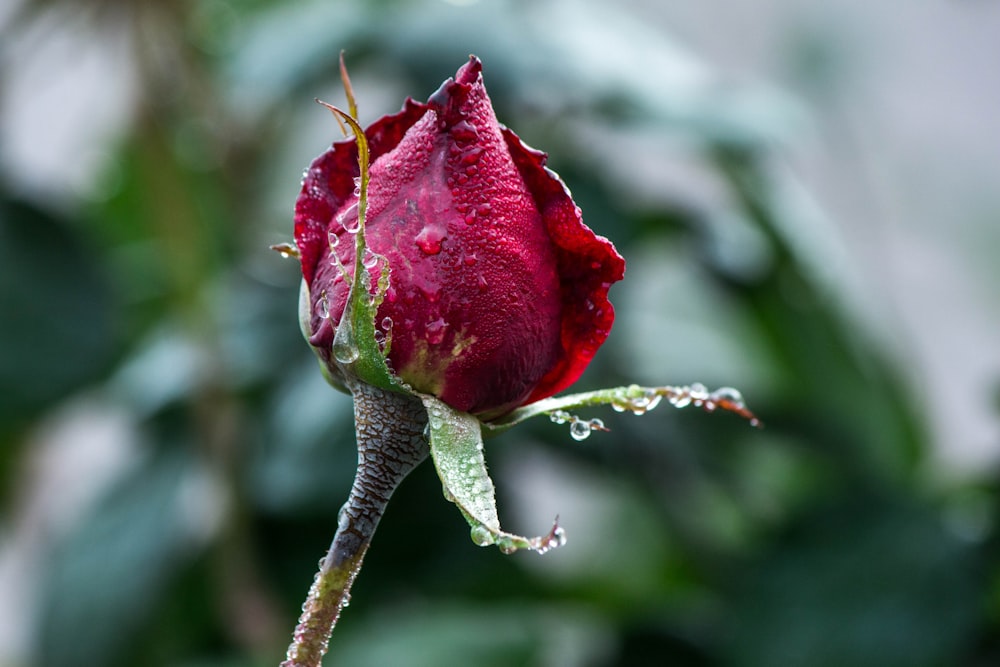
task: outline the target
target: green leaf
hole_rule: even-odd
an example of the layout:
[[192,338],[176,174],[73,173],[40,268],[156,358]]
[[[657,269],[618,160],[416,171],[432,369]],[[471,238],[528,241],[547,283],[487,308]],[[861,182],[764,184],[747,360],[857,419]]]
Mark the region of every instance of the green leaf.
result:
[[456,504],[471,526],[472,540],[481,546],[496,544],[503,552],[508,554],[521,549],[529,549],[543,553],[563,544],[565,540],[563,532],[556,521],[548,535],[528,538],[505,532],[501,529],[495,501],[495,488],[486,468],[480,422],[472,415],[457,411],[433,396],[420,395],[428,411],[431,454],[448,499]]

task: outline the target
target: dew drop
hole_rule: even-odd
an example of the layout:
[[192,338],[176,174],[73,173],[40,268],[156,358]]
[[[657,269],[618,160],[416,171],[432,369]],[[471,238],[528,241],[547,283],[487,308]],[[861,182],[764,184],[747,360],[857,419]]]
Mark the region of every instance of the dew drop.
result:
[[461,163],[467,165],[475,165],[479,160],[482,149],[478,147],[475,147],[463,153],[460,159]]
[[452,127],[451,132],[455,140],[461,142],[470,142],[475,141],[478,137],[478,132],[474,126],[466,120],[461,120]]
[[480,292],[485,292],[488,287],[488,283],[485,277],[480,273],[477,278],[477,285]]
[[575,421],[570,424],[570,435],[574,440],[581,441],[589,437],[591,433],[591,426],[589,422],[579,421]]
[[328,297],[326,292],[324,291],[321,295],[318,305],[318,313],[321,319],[328,319],[330,316],[330,311]]
[[477,261],[477,257],[475,253],[469,253],[464,256],[463,261],[466,266],[473,266]]
[[339,237],[335,231],[331,229],[328,232],[328,244],[331,249],[335,248],[339,243]]
[[491,531],[486,527],[482,525],[478,525],[471,528],[470,535],[473,542],[479,546],[488,546],[494,543],[495,539]]
[[685,394],[679,394],[673,395],[667,399],[674,407],[679,408],[684,408],[691,404],[692,400],[689,394],[683,393]]
[[378,262],[378,255],[366,247],[362,264],[365,268],[370,269],[374,268]]
[[296,244],[292,243],[281,243],[279,244],[271,245],[270,249],[277,251],[281,256],[281,257],[286,259],[291,258],[296,258],[300,257],[300,253]]
[[741,409],[746,407],[744,398],[740,391],[731,387],[723,387],[713,391],[709,398],[716,403],[724,401],[728,401],[735,408]]
[[356,234],[360,228],[360,223],[358,215],[358,203],[354,202],[336,215],[336,220],[349,234]]
[[501,552],[506,555],[510,555],[516,552],[518,548],[512,541],[506,541],[499,544],[498,543],[498,547]]
[[392,329],[393,322],[390,317],[387,316],[382,319],[381,324],[382,329],[388,331]]
[[549,416],[550,420],[556,424],[563,424],[571,419],[571,415],[565,411],[560,410],[552,412]]
[[445,225],[428,223],[415,238],[416,245],[427,255],[437,255],[441,250],[443,240],[447,237],[447,231]]
[[476,209],[477,213],[482,216],[487,216],[491,213],[492,209],[491,204],[488,203],[484,203],[477,206]]
[[445,331],[448,325],[446,321],[443,318],[439,317],[437,319],[427,323],[425,326],[427,342],[433,345],[440,344],[443,340],[445,335]]
[[360,354],[358,348],[350,342],[339,338],[335,338],[332,349],[334,356],[339,363],[346,364],[350,364],[357,360]]

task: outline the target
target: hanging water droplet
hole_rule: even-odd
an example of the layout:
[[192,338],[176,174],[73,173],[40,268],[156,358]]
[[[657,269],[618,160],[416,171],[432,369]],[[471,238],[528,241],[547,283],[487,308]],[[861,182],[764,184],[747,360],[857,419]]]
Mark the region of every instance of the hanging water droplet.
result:
[[493,534],[486,526],[478,525],[471,528],[470,535],[473,542],[479,546],[488,546],[494,543],[495,539]]
[[352,343],[340,337],[336,337],[334,341],[332,351],[337,361],[343,364],[350,364],[357,360],[360,354],[359,349]]
[[378,262],[378,255],[372,251],[368,248],[366,248],[362,264],[365,268],[370,269],[374,268]]
[[553,423],[559,424],[563,424],[572,419],[572,416],[568,413],[562,410],[558,410],[553,412],[549,415],[550,419]]
[[581,421],[575,421],[570,424],[570,435],[574,440],[581,441],[589,437],[591,433],[591,427],[590,423]]
[[320,318],[324,319],[328,319],[330,316],[330,311],[328,297],[326,292],[324,291],[321,295],[318,305],[318,313]]
[[589,427],[593,430],[602,431],[607,430],[602,420],[598,418],[592,418],[589,423]]
[[339,237],[334,229],[328,230],[328,244],[331,249],[335,248],[339,243]]
[[647,395],[648,403],[646,407],[647,411],[652,410],[658,406],[662,399],[661,395],[654,392],[648,392]]
[[381,324],[381,328],[387,331],[392,330],[393,320],[387,316],[382,319]]
[[506,555],[510,555],[516,552],[519,548],[510,540],[508,539],[498,543],[498,547],[501,552]]

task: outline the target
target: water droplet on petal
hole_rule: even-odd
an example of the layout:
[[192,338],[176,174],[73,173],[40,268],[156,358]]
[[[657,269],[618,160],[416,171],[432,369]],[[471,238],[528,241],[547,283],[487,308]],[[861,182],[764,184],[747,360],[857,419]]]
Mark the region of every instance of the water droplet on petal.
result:
[[437,319],[427,323],[425,326],[427,342],[433,345],[440,344],[443,340],[445,335],[445,331],[448,325],[446,321],[443,318],[439,317]]
[[475,141],[478,137],[478,132],[476,128],[466,120],[461,120],[452,127],[451,132],[455,140],[461,142],[470,142]]
[[339,243],[339,237],[334,229],[328,230],[328,244],[331,249],[335,248]]
[[463,153],[460,159],[461,162],[466,165],[475,165],[479,160],[482,149],[478,147],[475,147]]
[[320,318],[324,319],[328,319],[330,316],[330,311],[328,297],[326,292],[324,291],[321,295],[318,305],[318,313]]
[[364,267],[369,269],[373,268],[377,265],[378,261],[378,255],[372,251],[368,248],[366,248],[362,264]]
[[465,266],[472,266],[476,263],[478,258],[475,253],[467,253],[463,259]]
[[428,255],[437,255],[441,250],[443,240],[447,237],[447,231],[444,225],[437,223],[428,223],[415,238],[415,242],[422,252]]

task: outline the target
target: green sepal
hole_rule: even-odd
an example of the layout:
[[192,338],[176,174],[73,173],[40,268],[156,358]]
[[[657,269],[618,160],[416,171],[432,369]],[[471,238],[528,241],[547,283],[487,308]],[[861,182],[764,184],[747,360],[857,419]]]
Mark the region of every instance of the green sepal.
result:
[[741,394],[733,388],[725,387],[711,391],[698,382],[691,385],[647,387],[631,385],[544,399],[517,409],[500,418],[484,423],[488,435],[496,435],[528,419],[545,414],[566,422],[559,414],[571,409],[604,405],[610,405],[618,412],[628,411],[640,415],[654,408],[664,399],[674,407],[681,408],[691,405],[711,412],[717,409],[732,412],[748,420],[752,426],[759,427],[761,422],[746,406]]
[[[376,314],[388,288],[390,270],[386,258],[367,250],[366,229],[367,194],[369,179],[369,149],[364,130],[353,116],[331,105],[322,103],[349,126],[354,134],[358,149],[359,172],[358,231],[354,234],[355,250],[353,277],[348,297],[333,342],[333,357],[342,372],[363,382],[386,390],[409,393],[409,389],[389,368],[386,361],[389,343],[388,337],[382,346],[377,339]],[[370,274],[364,264],[366,253],[371,254],[381,266],[380,274],[373,294]]]
[[556,521],[548,535],[531,538],[511,534],[501,529],[496,505],[494,484],[487,471],[483,450],[482,432],[479,420],[472,415],[455,410],[433,396],[420,395],[428,414],[430,451],[447,499],[456,504],[470,525],[472,541],[481,546],[496,545],[505,553],[528,549],[543,553],[564,543],[564,534]]

